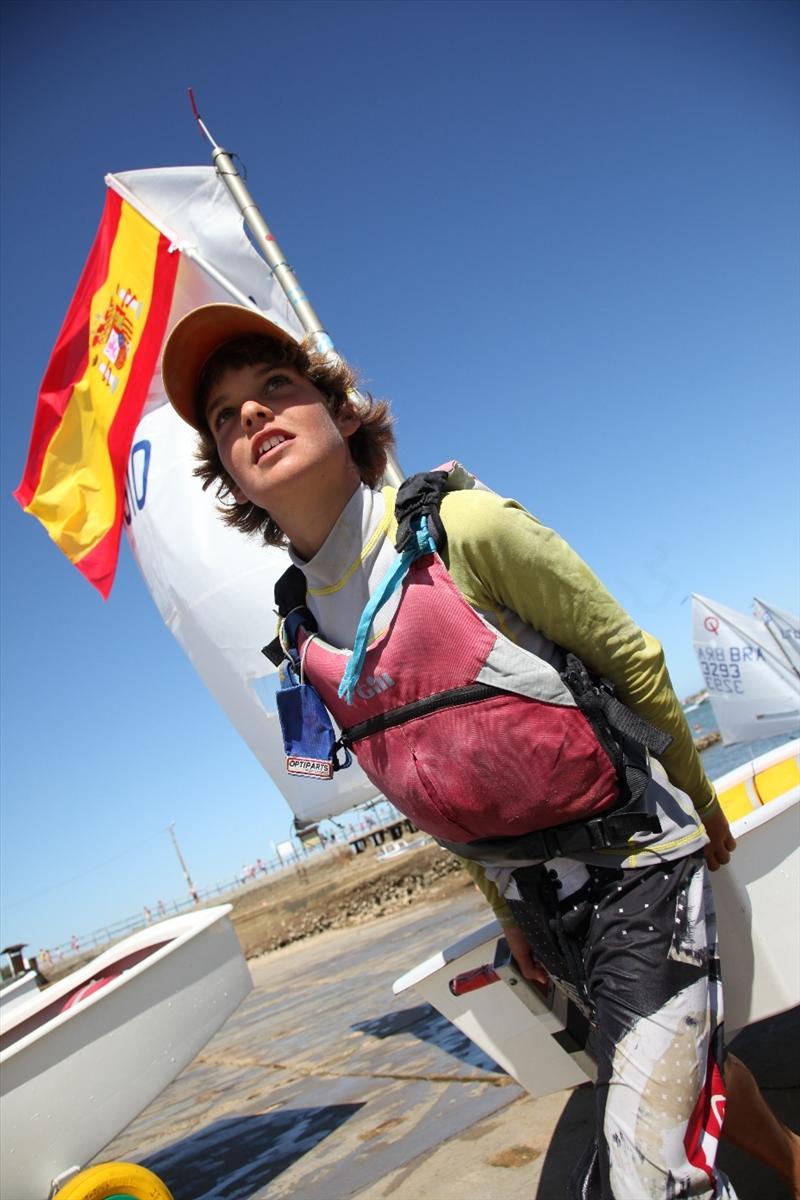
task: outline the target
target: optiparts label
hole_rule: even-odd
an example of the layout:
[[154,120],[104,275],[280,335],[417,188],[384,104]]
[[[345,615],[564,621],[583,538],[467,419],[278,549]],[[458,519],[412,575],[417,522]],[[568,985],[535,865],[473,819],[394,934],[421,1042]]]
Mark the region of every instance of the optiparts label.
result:
[[286,756],[286,769],[289,774],[330,780],[333,775],[333,761],[314,758],[292,756]]

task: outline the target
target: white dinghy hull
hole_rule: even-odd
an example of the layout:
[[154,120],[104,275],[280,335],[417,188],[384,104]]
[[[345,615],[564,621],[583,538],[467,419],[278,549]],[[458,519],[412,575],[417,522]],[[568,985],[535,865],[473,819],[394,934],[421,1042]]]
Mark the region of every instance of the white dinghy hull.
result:
[[[233,1012],[253,985],[229,916],[230,904],[181,915],[140,931],[24,1004],[15,1005],[2,1024],[0,1115],[3,1137],[0,1195],[17,1200],[47,1200],[52,1181],[72,1167],[84,1166],[111,1140],[187,1065]],[[79,995],[105,972],[113,975],[122,963],[123,972],[83,999]]]
[[27,972],[3,988],[0,992],[0,1007],[9,1010],[11,1006],[16,1005],[22,1001],[27,1001],[33,996],[38,994],[38,979],[35,971],[27,971]]
[[[768,753],[714,782],[738,844],[730,865],[712,874],[719,931],[724,988],[726,1033],[800,1005],[800,947],[796,930],[800,899],[800,740]],[[535,1097],[578,1085],[593,1077],[593,1067],[580,1043],[569,1037],[570,1010],[559,990],[552,988],[546,1001],[529,990],[522,999],[523,983],[512,989],[502,981],[453,997],[448,981],[492,960],[502,927],[494,920],[410,970],[393,984],[395,995],[412,988],[446,1017]]]
[[[791,781],[798,776],[799,741],[774,751],[716,781],[717,790],[728,811],[737,846],[730,865],[712,874],[723,977],[726,1034],[730,1035],[745,1026],[800,1005],[800,945],[797,934],[797,917],[800,912],[800,784]],[[762,798],[772,775],[791,784],[784,792],[736,816],[732,810],[734,796],[742,805],[742,793],[761,793]]]

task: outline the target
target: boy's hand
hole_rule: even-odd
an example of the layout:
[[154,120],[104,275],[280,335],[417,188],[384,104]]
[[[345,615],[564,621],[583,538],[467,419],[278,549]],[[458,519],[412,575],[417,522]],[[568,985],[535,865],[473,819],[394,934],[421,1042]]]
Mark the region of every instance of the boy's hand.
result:
[[729,862],[731,853],[736,848],[736,841],[731,833],[728,820],[720,807],[714,814],[710,816],[703,822],[710,841],[704,850],[705,858],[709,870],[714,871]]
[[516,963],[524,977],[544,985],[548,982],[547,971],[533,960],[528,942],[520,928],[515,925],[508,925],[503,928],[503,933],[508,943]]

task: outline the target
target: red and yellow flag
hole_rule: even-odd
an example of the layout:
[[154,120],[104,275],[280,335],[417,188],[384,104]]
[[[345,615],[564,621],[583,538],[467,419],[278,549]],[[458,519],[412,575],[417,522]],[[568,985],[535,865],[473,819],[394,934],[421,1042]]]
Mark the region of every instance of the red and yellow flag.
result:
[[156,366],[170,310],[179,254],[169,252],[169,240],[114,192],[109,190],[101,223],[42,382],[24,475],[14,495],[23,508],[38,518],[57,545],[106,599],[110,591],[116,567],[123,515],[125,473],[132,440]]

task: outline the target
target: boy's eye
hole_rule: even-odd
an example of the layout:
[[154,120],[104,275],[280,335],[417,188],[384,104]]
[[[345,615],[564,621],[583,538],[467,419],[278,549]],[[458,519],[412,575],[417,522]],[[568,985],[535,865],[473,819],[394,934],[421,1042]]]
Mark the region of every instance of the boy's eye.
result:
[[220,430],[233,413],[233,408],[229,407],[222,407],[214,414],[213,423],[214,432]]
[[276,374],[271,376],[265,381],[264,388],[264,392],[268,393],[288,384],[291,382],[288,376],[281,374]]

